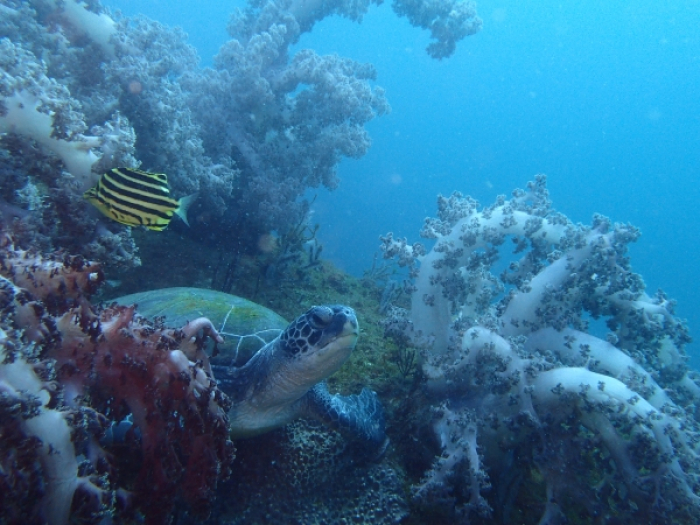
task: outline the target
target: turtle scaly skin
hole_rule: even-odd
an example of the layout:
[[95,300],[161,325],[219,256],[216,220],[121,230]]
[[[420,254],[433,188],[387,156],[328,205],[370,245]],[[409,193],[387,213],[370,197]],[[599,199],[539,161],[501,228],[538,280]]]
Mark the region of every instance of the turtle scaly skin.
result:
[[274,340],[263,347],[242,367],[213,366],[213,371],[221,389],[232,399],[233,405],[229,413],[231,434],[233,438],[251,437],[284,425],[299,417],[314,417],[346,433],[359,438],[376,447],[382,446],[386,441],[383,410],[374,392],[364,388],[360,395],[342,396],[330,394],[322,381],[339,369],[354,349],[359,333],[359,327],[355,313],[352,308],[340,305],[327,306],[314,306],[294,321]]

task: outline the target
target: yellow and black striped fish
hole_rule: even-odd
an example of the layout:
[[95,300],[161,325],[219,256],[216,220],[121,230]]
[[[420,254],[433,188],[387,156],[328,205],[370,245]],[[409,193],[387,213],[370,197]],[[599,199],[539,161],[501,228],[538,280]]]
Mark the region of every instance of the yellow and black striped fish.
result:
[[85,192],[83,196],[106,216],[122,224],[130,226],[144,226],[150,230],[162,231],[168,226],[174,214],[178,214],[187,225],[187,210],[196,198],[197,193],[176,201],[169,197],[169,188],[166,174],[158,173],[151,173],[131,168],[114,168],[102,175],[96,186]]

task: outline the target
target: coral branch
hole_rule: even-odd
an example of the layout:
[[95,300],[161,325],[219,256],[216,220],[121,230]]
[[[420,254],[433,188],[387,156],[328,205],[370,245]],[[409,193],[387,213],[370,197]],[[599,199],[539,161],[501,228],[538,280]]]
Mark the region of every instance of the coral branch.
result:
[[93,294],[104,280],[104,274],[99,264],[95,262],[86,260],[80,256],[71,256],[64,254],[54,254],[48,257],[44,257],[32,251],[15,249],[9,237],[5,236],[0,241],[0,275],[9,279],[19,287],[26,289],[33,297],[45,302],[68,298],[73,299],[83,296],[88,297]]
[[[149,523],[169,523],[177,499],[185,501],[194,514],[207,516],[217,483],[228,476],[233,454],[226,413],[229,402],[209,373],[208,359],[202,348],[207,335],[220,340],[209,319],[201,318],[179,330],[152,325],[135,312],[135,307],[113,306],[100,309],[92,307],[80,293],[81,289],[92,290],[93,281],[79,278],[100,268],[87,265],[77,268],[59,266],[57,262],[24,251],[20,256],[6,244],[0,251],[9,278],[29,285],[30,290],[20,288],[6,277],[0,277],[0,429],[2,458],[19,458],[16,462],[0,459],[3,471],[0,486],[17,499],[0,499],[3,516],[22,516],[28,522],[39,520],[58,525],[79,520],[98,522],[101,516],[142,513]],[[102,439],[108,425],[128,419],[134,423],[124,443]],[[43,294],[45,305],[31,291]],[[70,283],[56,286],[53,281]],[[204,337],[195,337],[201,329]]]
[[[480,209],[474,200],[457,193],[438,199],[439,218],[427,219],[421,235],[436,241],[427,254],[390,235],[382,238],[385,257],[397,257],[401,266],[411,266],[411,309],[394,320],[394,330],[423,348],[426,387],[441,415],[434,428],[442,446],[442,455],[416,488],[416,503],[428,506],[449,497],[455,506],[455,519],[467,518],[487,505],[501,513],[499,520],[511,521],[507,511],[518,491],[516,480],[525,480],[535,468],[545,481],[544,510],[540,523],[561,522],[572,509],[563,504],[572,501],[592,518],[608,511],[607,502],[616,505],[618,515],[632,518],[642,511],[649,523],[700,518],[698,434],[700,429],[694,407],[700,401],[697,374],[687,369],[683,345],[690,340],[684,323],[673,315],[673,304],[661,291],[653,298],[645,293],[642,278],[631,271],[625,247],[640,237],[637,229],[596,216],[590,228],[574,224],[551,208],[543,176],[538,176],[525,191],[517,190],[509,201],[500,196],[494,205]],[[475,471],[486,470],[497,489],[486,495],[475,481]],[[518,462],[504,460],[504,449],[518,456]],[[604,336],[599,333],[603,318],[610,332]],[[490,272],[495,265],[506,269],[497,277]],[[512,255],[502,247],[509,238],[512,242]],[[477,441],[484,459],[476,455]]]

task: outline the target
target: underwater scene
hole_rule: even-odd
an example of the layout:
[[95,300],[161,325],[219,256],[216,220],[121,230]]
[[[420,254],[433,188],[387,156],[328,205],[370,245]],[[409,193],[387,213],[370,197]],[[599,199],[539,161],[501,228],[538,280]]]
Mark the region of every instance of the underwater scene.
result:
[[700,524],[700,351],[698,345],[700,279],[696,279],[700,151],[700,2],[693,0],[614,2],[526,2],[511,0],[238,0],[227,2],[170,0],[1,0],[0,5],[0,525],[381,524]]

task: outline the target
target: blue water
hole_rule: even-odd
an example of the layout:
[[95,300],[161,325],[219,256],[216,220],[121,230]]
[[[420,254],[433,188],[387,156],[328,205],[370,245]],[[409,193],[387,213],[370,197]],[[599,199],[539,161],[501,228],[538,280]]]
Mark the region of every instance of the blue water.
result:
[[[435,195],[459,190],[488,205],[499,195],[525,185],[536,173],[545,172],[555,207],[575,221],[588,222],[595,211],[641,228],[643,236],[631,250],[633,269],[644,276],[650,294],[660,287],[679,302],[677,313],[688,320],[693,335],[699,334],[700,314],[696,306],[700,283],[696,277],[698,222],[700,148],[700,0],[612,2],[599,0],[584,2],[530,2],[500,0],[478,2],[477,9],[484,22],[482,32],[459,43],[455,55],[438,63],[423,51],[429,41],[427,33],[396,17],[388,4],[372,8],[361,25],[339,18],[322,20],[297,45],[373,63],[378,71],[377,84],[385,88],[393,111],[367,125],[374,145],[362,160],[345,160],[339,167],[341,187],[332,193],[320,190],[314,206],[314,221],[320,223],[325,256],[356,275],[371,266],[379,235],[390,231],[416,241],[424,217],[435,214]],[[207,66],[226,36],[225,27],[229,11],[243,3],[215,2],[110,0],[105,3],[130,15],[139,12],[169,25],[181,25]],[[688,352],[700,354],[693,343]]]

